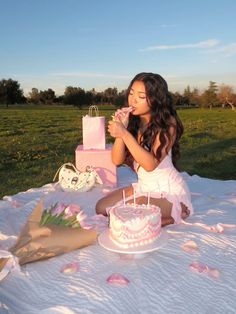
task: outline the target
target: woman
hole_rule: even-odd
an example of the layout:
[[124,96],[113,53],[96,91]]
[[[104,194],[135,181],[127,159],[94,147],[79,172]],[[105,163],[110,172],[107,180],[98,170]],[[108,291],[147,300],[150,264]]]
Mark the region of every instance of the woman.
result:
[[135,76],[128,87],[126,101],[130,110],[125,109],[116,111],[114,120],[109,121],[108,130],[111,136],[115,138],[114,144],[112,148],[112,160],[114,164],[119,165],[131,159],[138,176],[138,182],[131,185],[114,191],[98,201],[96,208],[96,213],[106,215],[108,209],[122,199],[124,190],[127,203],[132,203],[134,190],[136,197],[136,204],[146,204],[148,194],[150,203],[160,207],[162,215],[162,226],[173,223],[179,223],[193,212],[191,201],[190,193],[184,180],[176,168],[176,161],[179,156],[179,141],[183,131],[183,126],[174,108],[167,84],[165,80],[159,75],[152,73],[140,73]]

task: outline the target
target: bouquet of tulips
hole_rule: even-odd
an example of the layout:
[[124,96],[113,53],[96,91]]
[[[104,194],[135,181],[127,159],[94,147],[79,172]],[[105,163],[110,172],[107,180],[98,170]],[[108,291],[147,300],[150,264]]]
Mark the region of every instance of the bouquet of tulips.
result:
[[58,203],[42,211],[42,203],[40,200],[34,208],[28,218],[19,235],[15,244],[7,251],[0,251],[0,280],[5,277],[8,272],[18,264],[21,265],[32,262],[52,257],[80,248],[87,246],[94,242],[97,237],[97,232],[92,229],[84,229],[83,227],[86,216],[79,206],[75,204],[66,205],[62,203]]
[[83,227],[83,222],[86,217],[86,214],[81,210],[79,205],[75,204],[70,204],[66,205],[63,203],[56,203],[50,207],[45,210],[44,211],[41,218],[40,222],[40,226],[42,226],[50,224],[57,225],[61,225],[74,228],[78,228]]

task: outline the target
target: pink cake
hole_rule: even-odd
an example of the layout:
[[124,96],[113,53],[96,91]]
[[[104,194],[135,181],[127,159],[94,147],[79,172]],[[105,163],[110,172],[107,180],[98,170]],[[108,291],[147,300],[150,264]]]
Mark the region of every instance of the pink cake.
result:
[[161,215],[160,208],[156,206],[152,205],[133,205],[123,205],[117,206],[112,207],[109,212],[110,226],[110,237],[113,242],[120,247],[125,248],[130,248],[143,246],[153,242],[157,239],[160,234],[161,230]]

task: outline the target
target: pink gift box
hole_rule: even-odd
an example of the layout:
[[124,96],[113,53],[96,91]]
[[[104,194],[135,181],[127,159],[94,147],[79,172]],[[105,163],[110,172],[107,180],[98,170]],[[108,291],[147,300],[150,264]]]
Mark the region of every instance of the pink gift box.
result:
[[88,166],[92,166],[97,172],[101,178],[105,186],[114,187],[118,186],[117,185],[117,181],[116,166],[112,163],[111,156],[111,145],[106,145],[106,149],[83,149],[83,145],[79,145],[76,147],[75,154],[75,165],[78,170],[84,171],[87,165]]

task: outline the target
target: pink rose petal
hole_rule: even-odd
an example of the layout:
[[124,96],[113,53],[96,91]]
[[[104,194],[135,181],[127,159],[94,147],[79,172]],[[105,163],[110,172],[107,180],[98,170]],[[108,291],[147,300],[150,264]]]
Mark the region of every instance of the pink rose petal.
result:
[[224,228],[222,224],[218,223],[218,224],[211,226],[206,226],[206,228],[209,232],[210,231],[217,233],[222,233],[224,232]]
[[215,227],[217,232],[219,233],[223,233],[224,232],[224,228],[219,222]]
[[119,253],[120,259],[125,260],[129,260],[134,259],[134,254],[127,254],[121,253],[120,255]]
[[61,267],[60,272],[63,273],[74,273],[78,271],[79,271],[79,266],[78,262],[73,262],[66,264]]
[[215,278],[219,278],[220,274],[219,270],[216,268],[209,267],[209,266],[203,263],[197,261],[193,261],[189,266],[190,270],[201,273],[205,273],[209,275],[210,277]]
[[19,201],[15,200],[13,200],[10,202],[12,206],[16,207],[20,207],[22,205]]
[[107,188],[103,188],[102,191],[103,193],[107,193],[111,191],[111,190]]
[[201,273],[206,272],[204,273],[208,272],[208,268],[209,269],[207,265],[197,261],[192,262],[189,266],[190,270],[195,271]]
[[130,282],[127,278],[122,275],[118,273],[114,273],[108,277],[106,281],[108,282],[106,283],[113,284],[126,285]]
[[220,274],[219,270],[215,268],[209,268],[209,269],[208,273],[210,277],[215,278],[219,278]]
[[181,245],[181,247],[184,251],[189,252],[194,252],[198,250],[198,245],[196,244],[197,243],[191,240],[189,240],[187,241]]

